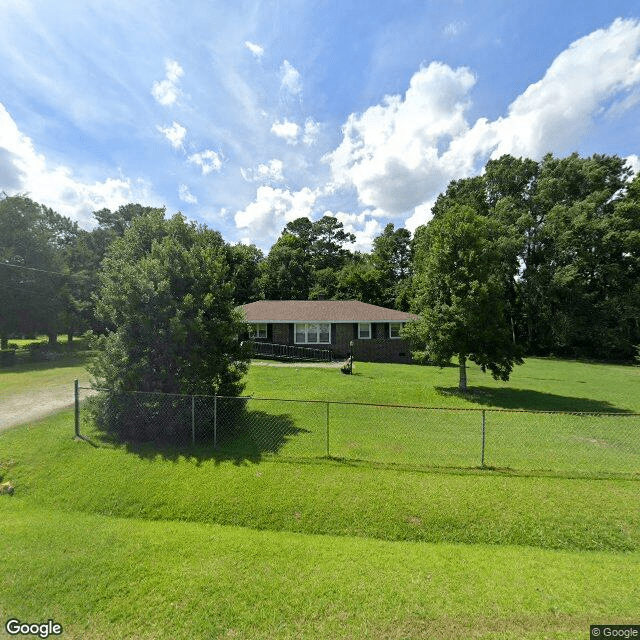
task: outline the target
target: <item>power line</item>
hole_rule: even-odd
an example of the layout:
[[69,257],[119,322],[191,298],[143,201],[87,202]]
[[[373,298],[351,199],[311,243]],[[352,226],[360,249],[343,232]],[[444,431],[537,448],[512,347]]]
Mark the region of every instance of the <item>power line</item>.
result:
[[39,272],[46,273],[68,277],[77,276],[81,274],[66,273],[36,268],[13,264],[5,262],[0,262],[1,267],[2,266]]

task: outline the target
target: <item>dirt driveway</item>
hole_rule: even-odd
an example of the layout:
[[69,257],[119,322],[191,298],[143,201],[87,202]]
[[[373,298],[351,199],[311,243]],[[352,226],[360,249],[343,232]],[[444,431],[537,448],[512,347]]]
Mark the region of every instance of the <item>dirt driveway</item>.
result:
[[[22,393],[12,393],[5,395],[0,395],[0,430],[39,419],[59,410],[72,407],[74,403],[73,378],[66,381],[50,385],[33,387]],[[308,362],[254,361],[251,366],[288,367],[305,367],[338,368],[342,366],[344,362],[332,362],[328,363]],[[80,380],[80,387],[89,387],[89,377]],[[81,400],[91,394],[90,390],[81,389]]]
[[[23,393],[14,393],[0,397],[0,430],[42,418],[54,412],[74,405],[74,399],[73,380],[63,383],[30,389]],[[81,399],[92,392],[81,390]],[[89,387],[88,381],[80,381],[80,386]]]

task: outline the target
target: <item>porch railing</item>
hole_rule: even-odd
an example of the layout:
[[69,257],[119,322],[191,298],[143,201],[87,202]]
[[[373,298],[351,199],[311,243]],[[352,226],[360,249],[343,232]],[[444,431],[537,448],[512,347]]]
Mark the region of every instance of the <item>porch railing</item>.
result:
[[332,351],[328,349],[315,348],[262,342],[248,341],[242,344],[249,346],[252,357],[307,361],[326,361],[328,362],[332,360]]

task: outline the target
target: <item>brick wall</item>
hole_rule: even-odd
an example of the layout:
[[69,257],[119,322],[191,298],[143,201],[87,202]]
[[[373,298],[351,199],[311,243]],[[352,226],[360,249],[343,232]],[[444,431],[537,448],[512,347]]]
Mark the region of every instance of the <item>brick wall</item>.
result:
[[[334,358],[346,358],[351,350],[350,344],[353,340],[354,348],[354,357],[356,361],[411,363],[411,357],[407,343],[400,339],[388,339],[388,323],[372,323],[372,339],[357,339],[357,323],[333,323],[331,330],[331,345],[305,345],[311,348],[331,348]],[[269,341],[277,344],[294,345],[293,324],[281,323],[269,325]]]
[[354,341],[354,361],[376,362],[412,363],[411,355],[407,342],[401,339],[380,339],[362,340],[358,339]]

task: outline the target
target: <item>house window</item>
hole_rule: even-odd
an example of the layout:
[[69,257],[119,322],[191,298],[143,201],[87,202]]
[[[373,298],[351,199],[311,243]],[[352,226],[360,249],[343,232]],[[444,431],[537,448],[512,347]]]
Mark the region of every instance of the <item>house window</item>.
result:
[[259,338],[267,339],[267,323],[256,323],[251,326],[251,337],[261,339]]
[[400,331],[402,327],[402,322],[390,322],[389,325],[389,337],[392,339],[397,339],[401,338]]
[[295,326],[295,344],[330,344],[330,323],[297,323]]
[[358,323],[358,339],[371,339],[371,323]]

